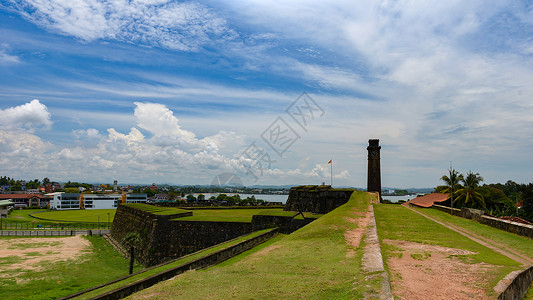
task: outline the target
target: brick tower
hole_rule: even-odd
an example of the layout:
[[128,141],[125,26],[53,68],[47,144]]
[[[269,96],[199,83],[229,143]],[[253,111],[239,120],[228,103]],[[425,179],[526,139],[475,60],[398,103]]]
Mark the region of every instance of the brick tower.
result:
[[367,189],[368,192],[377,192],[381,195],[381,187],[380,164],[380,152],[381,146],[379,146],[379,139],[370,139],[368,148],[367,146],[368,154],[368,166]]

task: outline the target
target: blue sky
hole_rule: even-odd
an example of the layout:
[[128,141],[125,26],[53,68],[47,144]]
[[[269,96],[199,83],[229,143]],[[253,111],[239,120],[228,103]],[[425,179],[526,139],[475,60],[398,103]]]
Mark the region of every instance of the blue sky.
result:
[[[317,184],[330,180],[328,161],[333,160],[334,185],[366,186],[366,147],[369,138],[379,138],[382,146],[382,185],[397,187],[434,187],[451,163],[461,172],[478,171],[488,182],[532,182],[533,147],[533,5],[529,1],[322,1],[193,1],[143,0],[134,1],[56,0],[0,1],[0,6],[0,174],[25,179],[48,177],[60,181],[142,183],[207,184],[220,173],[237,173],[245,184]],[[299,107],[307,114],[292,118]]]

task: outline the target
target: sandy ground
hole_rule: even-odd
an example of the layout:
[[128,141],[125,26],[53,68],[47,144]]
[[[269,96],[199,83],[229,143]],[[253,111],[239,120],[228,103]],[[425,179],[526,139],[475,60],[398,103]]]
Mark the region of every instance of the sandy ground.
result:
[[361,218],[350,218],[346,217],[347,220],[351,222],[356,223],[358,227],[351,230],[346,231],[344,235],[346,241],[348,245],[352,247],[347,253],[347,257],[352,257],[355,255],[355,251],[359,246],[362,238],[365,232],[370,220],[370,211],[367,210],[366,212],[355,212],[355,214],[361,216]]
[[392,275],[391,282],[393,289],[393,294],[401,299],[488,299],[480,285],[487,283],[484,274],[491,265],[481,263],[475,264],[464,263],[457,256],[475,254],[465,250],[422,244],[412,242],[392,240],[385,240],[382,242],[402,248],[401,258],[396,257],[390,258],[388,264]]
[[6,258],[15,256],[22,259],[16,263],[8,265],[2,265],[2,270],[40,270],[39,263],[46,261],[65,261],[71,259],[75,259],[86,253],[84,250],[89,250],[90,242],[81,236],[71,236],[73,237],[43,238],[23,238],[4,240],[0,240],[0,258]]

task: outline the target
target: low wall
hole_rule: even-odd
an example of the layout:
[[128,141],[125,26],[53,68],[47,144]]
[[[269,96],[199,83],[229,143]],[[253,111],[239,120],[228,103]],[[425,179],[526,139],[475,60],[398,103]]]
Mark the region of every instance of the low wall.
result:
[[479,222],[508,232],[513,233],[533,239],[533,225],[528,225],[509,221],[487,216],[482,216],[478,219],[475,220]]
[[86,235],[104,235],[109,233],[109,230],[45,230],[41,231],[35,230],[0,230],[0,236],[63,236]]
[[533,225],[528,225],[510,221],[492,217],[484,215],[484,212],[480,210],[468,208],[456,209],[452,210],[448,207],[437,205],[433,205],[431,208],[437,209],[441,211],[465,218],[474,220],[480,223],[512,233],[527,237],[533,240]]
[[499,293],[497,300],[509,300],[522,299],[528,291],[531,285],[533,278],[533,265],[525,270],[512,272],[502,280],[498,284],[495,288],[495,292]]
[[435,204],[431,206],[431,208],[439,210],[453,215],[460,216],[461,209],[446,207],[447,206],[435,205]]
[[299,219],[295,219],[291,216],[281,216],[259,215],[254,215],[252,218],[252,223],[254,227],[254,230],[266,229],[267,228],[278,227],[280,233],[289,234],[301,228],[317,219],[309,218]]
[[[182,273],[189,270],[205,268],[219,263],[250,249],[260,244],[274,236],[278,231],[277,229],[273,229],[256,237],[243,241],[237,244],[213,253],[206,256],[181,265],[143,279],[116,289],[90,299],[121,299],[141,290],[145,289],[161,281],[169,279]],[[61,299],[69,299],[78,296],[95,289],[93,288],[66,297]],[[100,288],[138,274],[136,273],[97,287]]]

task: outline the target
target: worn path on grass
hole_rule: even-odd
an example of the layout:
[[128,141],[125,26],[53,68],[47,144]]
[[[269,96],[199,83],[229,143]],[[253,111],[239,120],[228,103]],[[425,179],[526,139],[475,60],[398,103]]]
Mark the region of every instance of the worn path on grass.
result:
[[355,249],[358,248],[363,237],[365,237],[362,261],[363,270],[368,273],[367,280],[370,280],[377,277],[380,277],[382,282],[380,291],[376,294],[371,293],[366,296],[369,298],[377,298],[385,300],[393,299],[388,275],[385,269],[381,252],[374,213],[372,204],[370,204],[365,211],[354,210],[354,213],[361,217],[354,219],[348,217],[349,221],[356,223],[358,226],[352,230],[348,230],[345,234],[345,238],[348,244],[352,246],[352,250],[346,255],[351,256],[355,255]]
[[528,257],[513,250],[503,245],[490,240],[473,233],[465,229],[451,224],[446,222],[442,222],[430,217],[423,213],[417,210],[407,206],[403,206],[423,216],[428,219],[437,223],[462,235],[480,244],[501,254],[509,258],[518,262],[524,266],[533,264],[533,258]]

